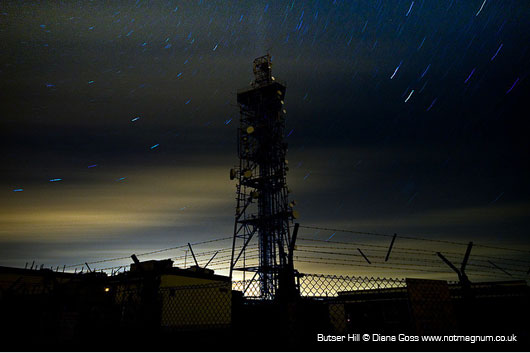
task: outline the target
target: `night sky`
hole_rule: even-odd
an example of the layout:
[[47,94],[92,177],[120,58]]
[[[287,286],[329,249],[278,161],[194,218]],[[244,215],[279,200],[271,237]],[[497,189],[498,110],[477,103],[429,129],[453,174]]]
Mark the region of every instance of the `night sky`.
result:
[[[529,250],[530,172],[529,168],[528,83],[530,68],[530,2],[518,0],[356,1],[137,1],[2,1],[0,5],[0,130],[2,145],[0,181],[0,265],[24,266],[27,261],[53,266],[117,257],[233,235],[235,183],[229,180],[229,169],[237,163],[236,132],[239,115],[235,93],[252,81],[252,59],[271,52],[274,76],[286,83],[287,136],[289,165],[288,182],[304,225],[404,235]],[[379,239],[323,230],[301,229],[301,236],[321,240],[375,242]],[[311,272],[375,273],[368,268],[320,268],[314,265]],[[426,249],[440,251],[440,243],[420,244]],[[155,258],[179,256],[185,253],[178,249]],[[528,257],[498,250],[494,255]],[[465,247],[453,246],[450,250],[463,253]]]

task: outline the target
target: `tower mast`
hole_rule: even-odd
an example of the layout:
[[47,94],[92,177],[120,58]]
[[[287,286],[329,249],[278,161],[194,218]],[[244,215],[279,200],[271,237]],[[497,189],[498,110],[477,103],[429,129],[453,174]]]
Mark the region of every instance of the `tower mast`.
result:
[[[234,270],[253,271],[260,281],[260,296],[264,299],[274,299],[278,294],[278,289],[283,286],[286,271],[293,268],[289,249],[293,249],[289,227],[296,215],[293,209],[294,204],[288,202],[288,191],[286,183],[287,162],[286,157],[287,145],[284,141],[285,127],[285,111],[283,107],[286,88],[272,76],[270,54],[254,59],[253,66],[254,80],[249,88],[238,91],[237,98],[240,110],[240,122],[238,130],[238,146],[239,166],[230,171],[230,177],[237,180],[236,208],[230,278]],[[255,267],[239,267],[238,263],[251,240],[257,237],[259,249],[259,265]]]

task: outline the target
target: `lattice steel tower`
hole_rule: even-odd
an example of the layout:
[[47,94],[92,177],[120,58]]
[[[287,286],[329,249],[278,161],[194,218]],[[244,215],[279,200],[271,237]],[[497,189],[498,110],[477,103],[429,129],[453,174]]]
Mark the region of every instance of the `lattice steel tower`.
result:
[[[251,87],[238,91],[237,98],[240,109],[240,123],[238,131],[238,146],[239,166],[230,171],[230,179],[237,179],[237,189],[235,222],[230,277],[235,269],[255,272],[255,278],[259,278],[261,299],[272,299],[293,290],[294,286],[292,255],[295,239],[291,239],[289,225],[297,215],[293,209],[294,203],[289,202],[286,182],[287,162],[286,157],[287,145],[284,141],[285,125],[285,111],[283,107],[286,88],[272,76],[270,54],[254,59],[253,66],[255,80],[251,83]],[[259,265],[251,267],[238,267],[249,243],[257,235],[258,239],[259,253]]]

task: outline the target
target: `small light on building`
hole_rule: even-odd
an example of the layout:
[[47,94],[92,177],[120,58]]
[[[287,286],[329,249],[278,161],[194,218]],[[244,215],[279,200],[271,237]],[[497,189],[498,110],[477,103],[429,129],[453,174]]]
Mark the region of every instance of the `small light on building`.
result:
[[105,292],[109,292],[110,290],[110,288],[109,287],[105,287],[104,290]]

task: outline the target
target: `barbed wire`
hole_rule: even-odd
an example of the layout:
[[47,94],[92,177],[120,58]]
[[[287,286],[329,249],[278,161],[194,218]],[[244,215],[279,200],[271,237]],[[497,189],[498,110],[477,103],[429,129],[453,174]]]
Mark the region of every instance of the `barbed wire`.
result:
[[[330,265],[339,266],[349,266],[347,267],[355,266],[377,268],[389,269],[394,270],[417,271],[429,273],[440,273],[448,275],[455,275],[454,272],[446,271],[441,271],[425,269],[425,266],[398,267],[398,266],[371,265],[364,263],[354,264],[350,262],[336,262],[318,261],[321,260],[330,260],[327,258],[321,258],[305,257],[295,256],[298,262]],[[494,275],[489,275],[481,273],[475,273],[478,271],[472,271],[474,276],[490,277],[508,277],[513,279],[513,276],[509,276],[506,274],[497,273]]]
[[[446,269],[446,266],[442,263],[438,261],[426,260],[417,259],[416,262],[428,263],[431,268],[435,268]],[[356,259],[327,258],[318,258],[321,259],[327,259],[335,261],[335,260],[350,261],[355,263],[366,264],[366,260]],[[316,254],[331,255],[337,255],[336,253],[328,252],[317,251],[307,250],[301,250],[303,251],[312,253]],[[414,266],[418,266],[425,267],[424,265],[416,263],[404,262],[400,262],[396,265]],[[371,261],[370,265],[379,266],[380,262]],[[357,254],[343,254],[345,253],[339,255],[345,255],[358,257]],[[488,273],[492,271],[474,270],[472,271],[479,272],[484,272]],[[489,269],[495,269],[492,267],[487,267]],[[389,262],[388,265],[392,265]]]
[[[332,244],[351,245],[353,244],[361,246],[368,247],[380,248],[388,250],[388,245],[383,245],[373,244],[354,242],[345,242],[304,238],[297,238],[301,240],[313,242]],[[522,260],[510,258],[498,257],[494,256],[477,254],[473,254],[472,257],[478,257],[490,259],[494,259],[503,261],[507,261],[518,262],[524,264],[524,266],[530,266],[530,262]],[[395,246],[391,249],[394,253],[396,249],[409,251],[412,254],[416,255],[419,253],[425,253],[432,254],[433,250],[422,249],[418,248],[414,248],[399,246]],[[443,251],[444,255],[449,254],[460,257],[464,255],[462,253],[447,251]]]
[[[334,247],[314,245],[297,245],[297,250],[303,251],[304,248],[322,249],[339,250],[349,250],[357,252],[359,250],[356,248],[344,247]],[[508,270],[523,272],[527,272],[527,266],[501,263],[496,264],[502,265]],[[435,252],[431,251],[424,253],[416,253],[408,251],[403,251],[397,250],[393,247],[392,253],[402,254],[423,255],[437,256]],[[490,265],[484,265],[473,263],[477,261],[489,263],[488,260],[475,259],[470,261],[468,265],[488,268],[491,269],[496,269]],[[410,257],[406,258],[398,256],[393,256],[389,259],[396,260],[394,259],[409,260],[414,260],[415,258]],[[386,254],[388,250],[386,249],[368,249],[372,252],[374,252]],[[456,254],[453,256],[447,256],[447,258],[460,261],[462,254]],[[436,256],[437,260],[423,260],[426,261],[439,263],[441,261]],[[348,254],[358,256],[358,253]],[[516,270],[513,266],[518,267]]]
[[[355,259],[326,258],[311,256],[295,256],[298,261],[307,263],[311,261],[320,261],[315,263],[330,265],[368,266],[389,269],[454,274],[447,269],[438,272],[436,268],[445,268],[439,261],[417,257],[427,255],[431,256],[436,254],[431,250],[409,247],[393,246],[392,253],[413,255],[417,258],[392,256],[393,265],[389,266],[379,263],[367,264],[365,260]],[[359,242],[345,242],[304,238],[299,236],[298,241],[307,242],[325,243],[327,245],[297,245],[296,251],[308,253],[341,256],[357,257],[360,255],[340,252],[347,250],[357,251],[350,246],[357,245],[374,252],[381,253],[389,251],[387,245],[372,244]],[[478,275],[485,272],[489,273],[497,268],[487,265],[483,265],[474,262],[491,262],[483,259],[495,259],[498,265],[511,272],[517,272],[524,273],[528,276],[526,269],[530,264],[523,260],[478,254],[473,254],[474,260],[468,264],[468,271]],[[227,252],[232,251],[232,247],[227,247],[217,250],[212,250],[196,253],[195,258],[202,261],[207,256],[217,253],[223,254],[209,264],[209,268],[218,270],[230,268],[230,262],[231,254],[223,255]],[[376,233],[334,228],[301,225],[300,228],[313,229],[385,237],[394,237],[393,234]],[[463,246],[467,246],[467,243],[453,241],[398,235],[402,239],[417,240]],[[71,268],[88,264],[96,264],[130,259],[130,255],[65,266],[63,268]],[[168,251],[188,248],[187,244],[136,254],[138,256],[146,256]],[[260,250],[250,246],[243,253],[247,262],[258,258],[255,254]],[[516,251],[526,253],[530,251],[478,244],[473,246],[506,251]],[[232,237],[225,237],[205,241],[192,243],[193,246],[223,241],[232,239]],[[170,258],[176,261],[177,268],[183,262],[185,268],[187,254]],[[464,255],[458,252],[444,251],[448,258],[459,258]],[[111,271],[125,269],[130,265],[103,268],[99,271]],[[241,251],[242,246],[235,248],[237,252]],[[430,265],[430,269],[424,268],[426,263]],[[488,271],[477,269],[477,267],[487,269]],[[320,249],[334,250],[335,252],[321,250]],[[495,275],[507,276],[508,275],[499,273]],[[308,250],[308,248],[318,249],[320,250]],[[327,246],[330,244],[338,246]],[[328,260],[324,262],[318,260]],[[400,260],[397,264],[395,260]]]
[[[394,234],[390,234],[370,232],[350,230],[331,228],[312,226],[308,226],[300,225],[299,228],[311,229],[324,230],[338,232],[351,233],[355,234],[377,236],[390,237],[394,237]],[[447,240],[433,239],[424,238],[420,237],[403,235],[397,235],[398,238],[405,239],[432,242],[466,246],[469,244],[465,243]],[[522,252],[530,254],[530,250],[508,248],[488,245],[478,244],[474,243],[474,247],[475,246],[493,249],[518,252]]]
[[[440,259],[435,260],[418,258],[411,258],[397,257],[395,256],[391,259],[395,260],[397,259],[402,261],[397,263],[399,265],[418,265],[416,264],[418,262],[426,264],[430,264],[431,267],[440,268],[446,268],[446,265],[442,263]],[[311,250],[299,249],[298,251],[302,252],[329,255],[338,256],[360,257],[360,255],[356,253],[352,253],[332,252],[325,251]],[[471,271],[480,272],[491,272],[491,270],[496,270],[495,266],[490,266],[472,263],[468,263],[468,272],[471,267],[478,267],[490,270],[489,271],[474,269]],[[515,269],[506,267],[503,269],[513,272],[520,272],[526,274],[526,270]],[[363,263],[367,260],[357,260],[355,262]],[[376,264],[378,264],[378,262],[371,261]],[[373,260],[373,256],[369,258]],[[389,264],[391,262],[384,262]]]
[[[107,262],[116,261],[122,260],[130,258],[130,254],[129,256],[118,257],[114,258],[98,260],[89,262],[65,266],[65,268],[70,268],[78,266],[83,266],[86,264],[95,264]],[[167,251],[179,249],[188,247],[187,243],[186,245],[177,246],[141,253],[136,254],[136,256],[143,256],[150,255]],[[227,237],[223,238],[220,238],[201,242],[191,243],[191,245],[197,245],[211,243],[225,240],[232,239],[232,237]]]

